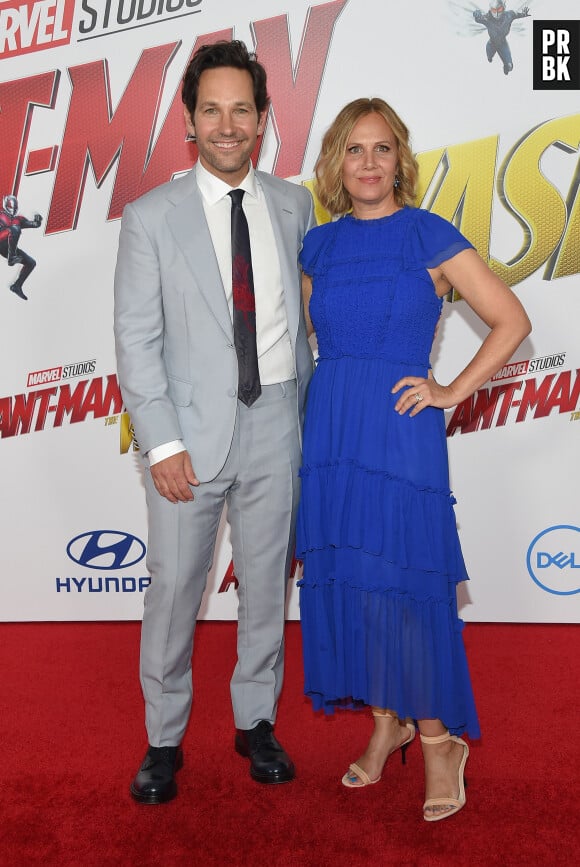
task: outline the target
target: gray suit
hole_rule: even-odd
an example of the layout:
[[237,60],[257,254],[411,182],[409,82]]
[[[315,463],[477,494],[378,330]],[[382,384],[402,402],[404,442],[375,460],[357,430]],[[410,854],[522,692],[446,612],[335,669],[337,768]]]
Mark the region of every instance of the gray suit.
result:
[[298,256],[304,235],[313,223],[312,200],[306,189],[257,171],[256,177],[263,190],[275,236],[282,275],[286,311],[297,376],[296,382],[264,387],[262,395],[250,409],[237,401],[237,366],[232,323],[195,176],[190,174],[157,188],[126,207],[122,220],[115,283],[115,333],[120,386],[143,454],[161,444],[182,438],[200,483],[192,502],[173,504],[158,494],[146,466],[145,476],[149,521],[148,567],[153,580],[146,594],[141,646],[141,675],[150,745],[174,746],[182,740],[191,706],[191,657],[194,627],[214,549],[221,511],[227,501],[235,569],[239,583],[238,660],[231,686],[236,726],[249,730],[263,718],[273,722],[282,681],[285,589],[292,548],[298,490],[299,438],[306,393],[313,366],[302,310]]

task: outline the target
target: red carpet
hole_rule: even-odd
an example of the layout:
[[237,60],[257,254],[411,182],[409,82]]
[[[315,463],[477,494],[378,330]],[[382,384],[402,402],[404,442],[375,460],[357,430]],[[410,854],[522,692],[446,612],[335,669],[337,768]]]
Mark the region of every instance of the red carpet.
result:
[[131,801],[127,788],[146,748],[141,697],[137,675],[139,625],[135,623],[85,624],[1,624],[0,635],[3,669],[1,718],[3,735],[0,864],[4,867],[39,865],[65,867],[243,865],[283,867],[307,865],[415,865],[419,867],[488,865],[554,865],[574,861],[578,847],[580,819],[578,707],[580,672],[580,628],[574,625],[514,625],[468,624],[465,634],[484,738],[472,746],[468,769],[468,805],[449,821],[427,825],[422,819],[422,763],[418,741],[409,749],[405,768],[394,755],[380,784],[361,791],[349,791],[339,784],[341,775],[362,750],[370,725],[360,714],[342,713],[330,720],[313,715],[301,692],[300,627],[288,624],[287,677],[276,732],[297,763],[298,775],[294,783],[275,787],[260,786],[249,779],[247,762],[234,753],[228,682],[235,656],[235,623],[201,623],[198,629],[193,669],[197,687],[192,720],[185,742],[185,766],[178,776],[179,797],[169,804],[155,807],[140,806]]

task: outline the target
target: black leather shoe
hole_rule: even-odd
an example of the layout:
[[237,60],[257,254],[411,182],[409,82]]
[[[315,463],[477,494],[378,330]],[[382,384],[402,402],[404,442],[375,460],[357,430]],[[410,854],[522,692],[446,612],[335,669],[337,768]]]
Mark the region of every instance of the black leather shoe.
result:
[[162,747],[158,748],[150,746],[138,773],[132,783],[130,788],[131,794],[136,801],[147,804],[157,804],[169,801],[177,795],[177,788],[174,778],[175,773],[183,766],[183,755],[181,747]]
[[241,755],[250,759],[250,774],[253,779],[259,782],[269,784],[276,784],[291,781],[295,775],[295,771],[293,763],[273,734],[273,728],[271,722],[263,720],[251,730],[237,730],[235,741],[235,749]]

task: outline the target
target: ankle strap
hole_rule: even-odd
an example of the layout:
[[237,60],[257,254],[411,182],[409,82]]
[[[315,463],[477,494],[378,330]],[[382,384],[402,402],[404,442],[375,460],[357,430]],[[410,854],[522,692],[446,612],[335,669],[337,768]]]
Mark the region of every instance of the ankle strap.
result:
[[397,714],[386,709],[374,707],[371,707],[372,714],[374,717],[399,719]]
[[449,730],[443,734],[438,736],[432,736],[432,737],[420,734],[420,739],[422,743],[431,744],[438,744],[442,743],[451,739],[451,736]]

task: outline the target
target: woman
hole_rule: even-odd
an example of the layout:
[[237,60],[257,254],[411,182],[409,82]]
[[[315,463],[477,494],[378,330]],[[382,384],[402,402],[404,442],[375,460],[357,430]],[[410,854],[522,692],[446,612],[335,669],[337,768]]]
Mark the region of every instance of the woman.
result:
[[[467,579],[457,533],[449,484],[444,411],[467,398],[504,364],[530,330],[529,319],[516,297],[479,257],[469,242],[450,224],[434,214],[413,207],[417,170],[404,123],[382,99],[357,99],[341,111],[326,134],[316,168],[318,199],[336,219],[309,232],[300,257],[304,272],[305,306],[316,329],[320,358],[309,392],[304,441],[298,551],[305,564],[300,596],[307,693],[316,708],[371,706],[375,727],[366,751],[348,770],[341,782],[355,788],[379,782],[388,755],[401,748],[403,759],[418,722],[424,757],[426,797],[423,814],[426,821],[444,820],[465,805],[464,770],[469,750],[460,734],[478,737],[479,728],[467,667],[456,600],[456,583]],[[449,385],[439,385],[430,373],[429,354],[445,295],[454,287],[491,330],[474,357]]]

